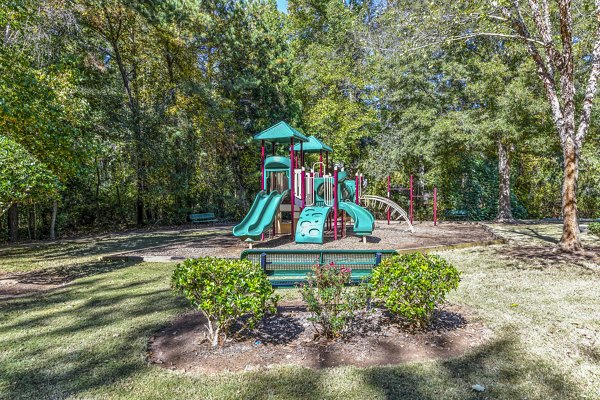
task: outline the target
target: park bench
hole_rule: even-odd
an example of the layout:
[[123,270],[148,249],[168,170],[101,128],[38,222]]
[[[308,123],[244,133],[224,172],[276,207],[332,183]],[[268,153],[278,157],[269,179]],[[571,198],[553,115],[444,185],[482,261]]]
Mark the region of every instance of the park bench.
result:
[[316,265],[325,266],[333,263],[337,266],[349,267],[352,271],[351,277],[352,283],[358,283],[370,276],[372,269],[384,259],[397,254],[395,250],[308,250],[254,249],[242,251],[241,259],[247,259],[253,262],[260,264],[274,287],[293,287],[306,280],[306,276]]
[[188,217],[191,223],[213,223],[218,221],[215,217],[214,213],[200,213],[196,214],[190,214]]
[[445,213],[446,218],[451,219],[467,219],[468,217],[468,211],[466,210],[446,210]]

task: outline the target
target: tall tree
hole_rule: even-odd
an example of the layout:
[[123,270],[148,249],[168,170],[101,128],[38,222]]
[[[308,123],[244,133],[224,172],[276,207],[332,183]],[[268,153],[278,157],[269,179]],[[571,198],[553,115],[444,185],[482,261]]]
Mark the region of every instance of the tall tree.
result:
[[345,2],[334,0],[317,1],[307,0],[291,0],[288,5],[290,34],[293,40],[291,44],[294,58],[295,93],[301,104],[300,124],[309,134],[318,136],[333,147],[336,160],[357,167],[362,156],[366,155],[365,146],[376,131],[377,121],[376,109],[371,106],[374,102],[373,83],[373,65],[369,59],[369,52],[361,45],[359,32],[363,32],[365,13],[368,13],[368,2]]
[[[582,249],[579,232],[576,195],[581,149],[590,125],[593,102],[597,89],[600,72],[600,0],[595,0],[594,4],[584,1],[580,6],[589,13],[580,13],[575,21],[572,0],[557,0],[555,6],[547,0],[529,0],[526,6],[515,0],[502,2],[496,9],[489,10],[488,18],[499,19],[509,26],[525,45],[536,66],[537,73],[544,86],[555,126],[560,139],[563,152],[563,176],[562,197],[563,231],[560,243],[562,248],[569,251]],[[588,70],[588,75],[578,107],[576,74],[581,69]],[[582,38],[588,45],[577,51],[574,47]],[[594,32],[588,38],[587,32]]]

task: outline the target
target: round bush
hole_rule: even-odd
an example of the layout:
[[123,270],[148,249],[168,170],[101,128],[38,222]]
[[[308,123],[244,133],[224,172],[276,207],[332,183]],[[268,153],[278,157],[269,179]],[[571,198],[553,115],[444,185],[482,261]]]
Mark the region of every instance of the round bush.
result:
[[593,222],[588,225],[588,229],[591,234],[593,234],[599,238],[600,238],[600,223],[598,222]]
[[[236,320],[241,326],[240,331],[254,326],[268,311],[275,312],[277,299],[272,286],[260,266],[247,260],[232,260],[207,257],[196,259],[188,259],[176,266],[171,281],[172,287],[176,292],[185,296],[193,306],[203,313],[207,320],[206,328],[212,345],[216,346],[225,342]],[[241,316],[247,316],[242,321]]]
[[435,255],[424,255],[420,253],[405,254],[384,259],[373,271],[370,283],[373,296],[382,302],[387,309],[409,326],[423,328],[429,324],[436,306],[444,301],[450,291],[457,288],[460,280],[460,274],[458,270],[444,259]]

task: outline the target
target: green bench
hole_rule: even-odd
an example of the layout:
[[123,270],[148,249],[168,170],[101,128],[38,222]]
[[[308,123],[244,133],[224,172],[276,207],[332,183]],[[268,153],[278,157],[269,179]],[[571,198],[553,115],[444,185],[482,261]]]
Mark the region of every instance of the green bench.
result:
[[278,287],[293,287],[306,280],[306,274],[311,271],[315,265],[325,266],[333,263],[337,266],[349,267],[352,271],[351,277],[352,283],[357,283],[370,276],[373,268],[386,258],[398,254],[393,250],[304,250],[262,249],[243,250],[240,259],[247,259],[262,266],[273,286]]
[[215,217],[214,213],[200,213],[198,214],[190,214],[188,217],[190,221],[190,222],[195,223],[213,223],[213,224],[218,221]]
[[450,219],[468,219],[468,211],[466,210],[448,210],[446,211],[445,212],[445,216]]

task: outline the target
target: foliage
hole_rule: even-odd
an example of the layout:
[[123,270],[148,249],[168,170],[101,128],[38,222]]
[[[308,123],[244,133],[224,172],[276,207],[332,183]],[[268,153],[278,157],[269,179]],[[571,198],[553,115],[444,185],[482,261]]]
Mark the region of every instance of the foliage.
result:
[[406,324],[412,327],[424,328],[429,324],[436,306],[444,301],[450,291],[457,288],[460,280],[460,274],[458,270],[444,259],[436,255],[424,255],[420,253],[405,254],[384,259],[378,267],[374,268],[372,276],[369,282],[374,297],[380,299],[388,310]]
[[59,184],[57,177],[50,172],[46,166],[38,161],[21,146],[8,138],[4,136],[0,135],[0,217],[10,204],[27,201],[40,200],[57,197]]
[[268,312],[275,312],[276,308],[277,298],[274,294],[274,290],[260,266],[247,260],[231,260],[208,257],[196,259],[188,259],[177,265],[171,279],[172,288],[178,293],[184,295],[191,305],[201,311],[207,320],[206,330],[213,347],[224,344],[235,323],[241,324],[241,331],[252,327]]
[[598,222],[593,222],[588,225],[588,228],[589,232],[595,235],[600,238],[600,223]]
[[349,288],[351,272],[349,268],[337,266],[333,263],[324,266],[316,265],[312,273],[308,274],[306,283],[301,286],[301,296],[307,304],[308,311],[312,314],[310,318],[319,335],[329,338],[337,337],[347,332],[358,311],[366,307],[367,297],[366,286],[362,285],[355,288]]
[[[383,195],[384,176],[391,173],[396,184],[406,186],[409,175],[414,175],[419,194],[438,186],[440,210],[468,208],[473,219],[493,219],[499,210],[499,177],[510,177],[510,200],[515,218],[560,217],[562,210],[561,190],[563,154],[546,95],[527,50],[510,36],[515,33],[488,16],[498,11],[478,2],[377,2],[289,0],[288,13],[279,12],[272,0],[240,1],[235,0],[138,2],[127,0],[15,0],[0,9],[0,70],[11,72],[0,74],[0,132],[20,146],[60,181],[58,231],[116,230],[135,225],[182,224],[190,212],[216,212],[220,218],[237,219],[244,215],[258,189],[260,153],[251,136],[282,119],[334,146],[334,161],[364,173],[370,183],[368,190]],[[600,203],[600,134],[597,108],[581,150],[577,205],[580,217],[596,218]],[[587,11],[573,19],[577,34],[574,83],[580,103],[592,63],[590,52],[595,38],[590,0],[585,1]],[[43,234],[49,231],[51,206],[32,197],[19,205],[20,218]],[[507,148],[508,168],[501,168],[498,148]],[[432,218],[430,208],[419,217]],[[475,35],[482,29],[491,35]],[[0,231],[7,225],[0,219]]]

